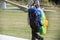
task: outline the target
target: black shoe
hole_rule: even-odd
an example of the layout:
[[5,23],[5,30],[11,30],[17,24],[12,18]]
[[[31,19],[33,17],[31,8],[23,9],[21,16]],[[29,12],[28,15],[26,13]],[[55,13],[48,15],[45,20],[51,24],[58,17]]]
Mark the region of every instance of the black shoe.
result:
[[41,38],[37,39],[39,40],[43,40],[42,36]]

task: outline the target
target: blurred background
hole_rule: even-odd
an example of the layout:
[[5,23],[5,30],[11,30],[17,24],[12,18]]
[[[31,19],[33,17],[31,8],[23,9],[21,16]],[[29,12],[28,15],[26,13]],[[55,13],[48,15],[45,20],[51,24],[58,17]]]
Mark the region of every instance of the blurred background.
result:
[[[26,38],[30,40],[31,38],[31,30],[29,24],[28,26],[27,17],[28,12],[23,11],[24,9],[24,7],[22,11],[20,7],[18,4],[26,6],[27,5],[27,1],[29,0],[7,0],[7,2],[4,0],[0,0],[0,9],[4,9],[2,10],[0,10],[0,34],[3,34],[17,37],[22,38]],[[44,6],[44,9],[49,10],[54,10],[54,12],[48,11],[44,11],[48,21],[49,21],[47,33],[44,37],[45,40],[60,40],[60,0],[40,0],[40,4],[42,5],[40,5],[42,9]],[[4,5],[6,6],[1,6]],[[13,2],[13,3],[12,4],[12,2]],[[15,5],[15,3],[16,3],[16,4]],[[18,5],[18,6],[17,7],[17,5]]]

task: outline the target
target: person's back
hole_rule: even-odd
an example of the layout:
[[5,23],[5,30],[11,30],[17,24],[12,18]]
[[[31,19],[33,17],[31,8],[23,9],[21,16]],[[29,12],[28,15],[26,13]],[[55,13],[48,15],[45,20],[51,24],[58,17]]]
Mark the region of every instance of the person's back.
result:
[[[31,27],[32,29],[37,31],[36,28],[38,28],[36,27],[36,14],[35,11],[37,10],[35,8],[30,8],[30,9],[28,9],[28,17],[29,17],[29,22],[30,22],[29,24],[30,24]],[[36,27],[36,28],[35,27]]]

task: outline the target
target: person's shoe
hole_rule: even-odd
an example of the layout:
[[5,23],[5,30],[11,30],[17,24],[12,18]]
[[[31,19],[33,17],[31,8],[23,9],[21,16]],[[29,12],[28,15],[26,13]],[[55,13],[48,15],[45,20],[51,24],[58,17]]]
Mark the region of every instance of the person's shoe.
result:
[[43,40],[43,38],[39,38],[41,39],[37,39],[39,40]]

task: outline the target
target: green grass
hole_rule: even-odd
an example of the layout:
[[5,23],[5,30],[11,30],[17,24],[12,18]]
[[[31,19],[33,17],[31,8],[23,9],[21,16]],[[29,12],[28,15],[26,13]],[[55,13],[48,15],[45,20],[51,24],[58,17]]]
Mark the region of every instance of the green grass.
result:
[[[58,8],[52,8],[52,9],[57,11],[55,12],[46,12],[46,15],[49,22],[48,26],[48,30],[46,36],[45,35],[45,40],[59,40],[60,38],[60,27],[59,29],[60,25],[60,10],[59,12],[60,9]],[[51,8],[50,7],[50,9],[51,9]]]
[[[0,34],[4,34],[14,36],[23,38],[27,38],[30,39],[31,37],[31,30],[27,22],[27,13],[20,10],[1,10],[0,13]],[[46,35],[44,37],[45,40],[59,40],[60,38],[60,10],[59,12],[60,9],[54,8],[51,9],[58,11],[56,12],[45,12],[46,14],[46,16],[49,22],[48,26],[48,30]]]
[[0,17],[0,34],[5,34],[13,36],[26,38],[30,38],[31,36],[30,32],[31,32],[29,27],[27,23],[27,13],[24,12],[19,10],[13,10],[15,11],[11,10],[3,10],[2,12],[1,10]]

